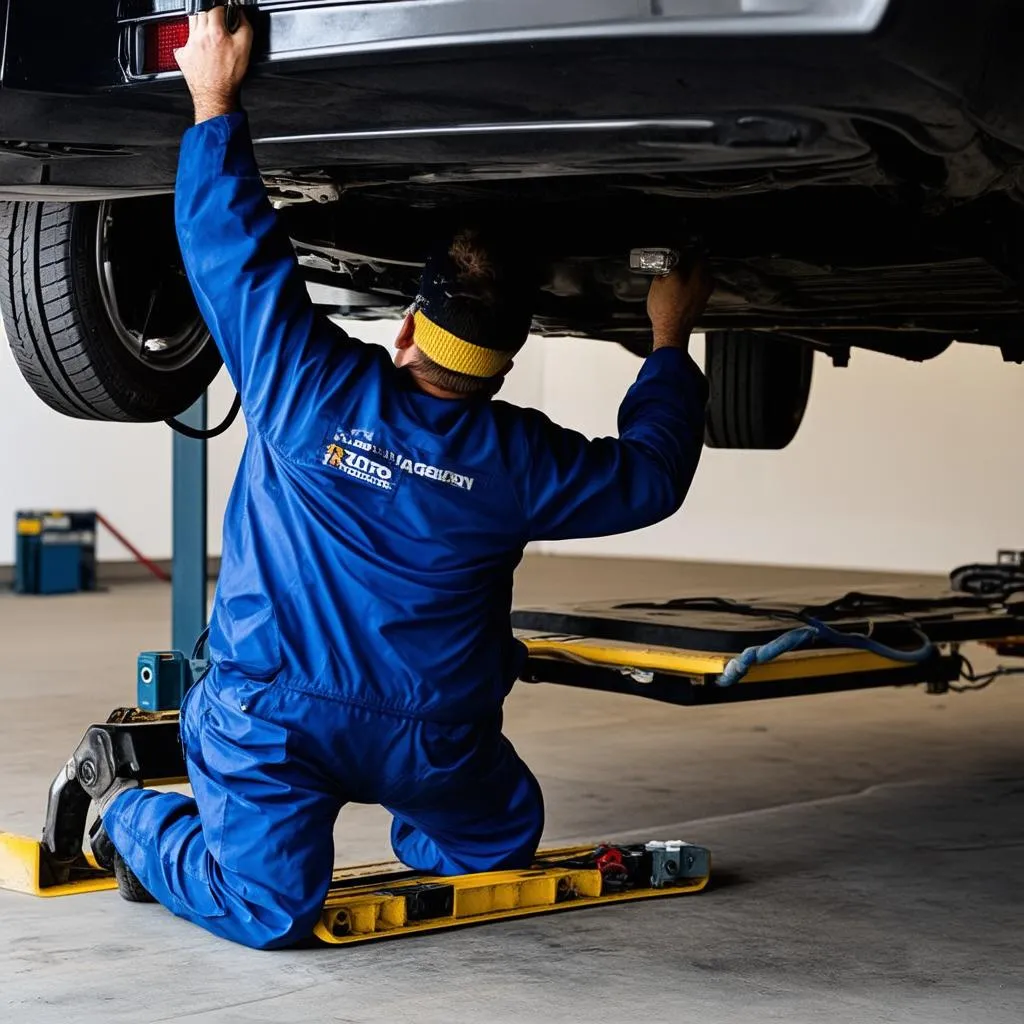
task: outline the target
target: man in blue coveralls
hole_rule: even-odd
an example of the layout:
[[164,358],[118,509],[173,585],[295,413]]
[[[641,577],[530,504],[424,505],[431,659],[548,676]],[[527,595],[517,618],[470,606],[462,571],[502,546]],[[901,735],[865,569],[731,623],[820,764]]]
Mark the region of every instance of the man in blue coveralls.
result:
[[413,312],[403,322],[393,363],[382,349],[350,339],[312,308],[288,238],[267,199],[238,97],[252,45],[248,23],[229,33],[222,8],[192,18],[190,40],[177,57],[193,96],[197,123],[183,137],[176,194],[177,225],[185,265],[202,312],[242,398],[249,435],[226,514],[222,564],[210,632],[211,671],[187,696],[180,727],[194,797],[151,791],[104,771],[88,789],[102,816],[91,837],[99,860],[115,868],[125,896],[152,899],[218,935],[258,948],[281,947],[310,936],[333,869],[333,825],[346,802],[381,803],[393,813],[392,843],[401,862],[424,872],[449,874],[530,866],[543,828],[543,804],[539,784],[502,733],[502,706],[525,654],[510,630],[512,576],[528,541],[613,534],[653,524],[679,509],[695,472],[702,444],[706,392],[703,377],[686,352],[689,335],[711,289],[703,268],[654,281],[648,305],[655,345],[619,410],[620,437],[590,441],[537,413],[490,400],[529,330],[535,283],[523,269],[462,235],[430,256]]

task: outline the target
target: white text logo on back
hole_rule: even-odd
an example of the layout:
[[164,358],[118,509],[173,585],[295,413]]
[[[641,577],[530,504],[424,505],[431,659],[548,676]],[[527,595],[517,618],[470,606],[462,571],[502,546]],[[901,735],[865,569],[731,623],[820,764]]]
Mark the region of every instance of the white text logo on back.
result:
[[471,476],[423,462],[382,447],[374,443],[370,432],[361,430],[335,432],[332,443],[328,444],[322,462],[337,469],[356,479],[388,491],[395,487],[395,471],[422,477],[468,491],[472,490],[475,481]]

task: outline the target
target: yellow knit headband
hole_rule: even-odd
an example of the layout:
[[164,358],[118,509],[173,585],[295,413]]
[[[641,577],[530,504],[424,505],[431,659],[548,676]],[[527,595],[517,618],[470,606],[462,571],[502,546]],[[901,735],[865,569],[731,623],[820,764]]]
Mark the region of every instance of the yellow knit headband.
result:
[[428,358],[442,367],[456,373],[479,378],[492,377],[504,370],[513,357],[514,353],[491,349],[465,341],[431,321],[421,310],[414,312],[415,334],[415,343]]

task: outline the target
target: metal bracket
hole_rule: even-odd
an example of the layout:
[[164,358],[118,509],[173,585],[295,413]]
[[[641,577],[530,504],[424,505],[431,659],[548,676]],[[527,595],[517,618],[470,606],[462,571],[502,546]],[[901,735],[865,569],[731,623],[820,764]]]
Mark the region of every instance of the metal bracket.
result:
[[268,175],[263,178],[264,184],[267,188],[275,209],[288,205],[310,203],[324,204],[339,200],[342,194],[341,188],[336,182],[321,180],[310,180],[302,181],[281,176]]
[[[185,776],[185,765],[179,737],[177,716],[158,717],[149,715],[144,721],[116,722],[90,726],[90,730],[107,732],[113,745],[119,774],[135,777],[151,784],[159,780],[179,779]],[[53,781],[49,790],[42,844],[56,865],[72,866],[80,862],[90,800],[78,780],[64,766]]]

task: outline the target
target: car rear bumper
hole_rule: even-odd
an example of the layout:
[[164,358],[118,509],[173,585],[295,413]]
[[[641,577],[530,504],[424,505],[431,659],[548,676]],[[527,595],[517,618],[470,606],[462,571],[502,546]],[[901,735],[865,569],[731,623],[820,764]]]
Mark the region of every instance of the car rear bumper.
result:
[[320,4],[299,0],[273,0],[258,5],[268,11],[271,26],[270,59],[287,59],[293,55],[457,44],[463,42],[497,43],[566,38],[586,39],[645,35],[859,33],[873,31],[883,16],[890,0],[643,0],[410,0]]
[[[272,62],[355,54],[443,48],[455,46],[647,37],[837,34],[862,34],[874,31],[886,13],[891,0],[332,0],[260,0],[250,5],[258,7],[265,22],[266,48],[263,60]],[[143,74],[144,26],[154,19],[181,16],[185,5],[174,0],[145,0],[128,8],[122,24],[127,33],[128,75],[134,80],[156,77]]]

